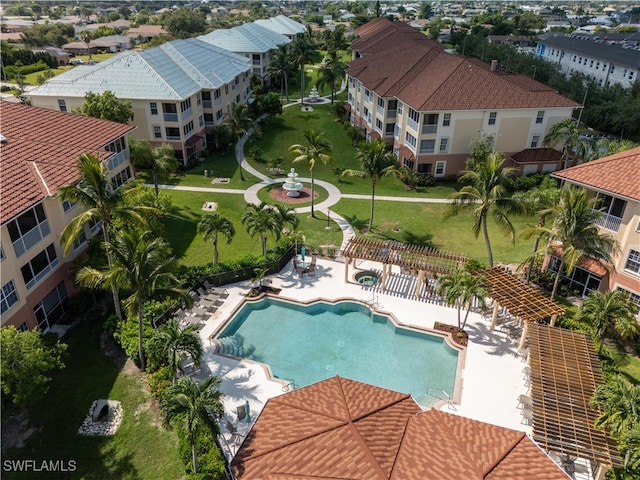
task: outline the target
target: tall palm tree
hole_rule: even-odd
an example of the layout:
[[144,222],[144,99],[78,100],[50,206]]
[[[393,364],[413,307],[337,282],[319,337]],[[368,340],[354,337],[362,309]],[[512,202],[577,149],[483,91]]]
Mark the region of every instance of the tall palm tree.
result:
[[[483,284],[485,278],[480,275],[474,275],[460,268],[447,275],[443,275],[438,278],[438,283],[437,294],[445,299],[446,303],[457,308],[458,320],[458,329],[464,330],[471,309],[475,301],[479,301],[483,309],[485,306],[485,299],[488,293]],[[463,307],[467,309],[464,319],[461,318],[461,311]]]
[[586,322],[590,327],[593,337],[599,345],[598,353],[601,353],[607,333],[612,329],[620,335],[624,337],[636,337],[640,332],[638,325],[635,318],[635,307],[630,300],[626,292],[619,290],[612,290],[605,293],[595,290],[590,292],[586,299],[581,304],[576,317],[578,321]]
[[174,173],[178,167],[178,162],[173,147],[168,144],[164,143],[152,150],[152,162],[151,167],[156,196],[159,196],[158,173]]
[[194,473],[198,473],[197,448],[197,437],[200,430],[207,429],[212,433],[218,447],[220,447],[217,439],[220,432],[217,420],[225,412],[221,400],[222,394],[219,390],[220,379],[213,376],[198,384],[191,377],[183,377],[173,386],[169,389],[166,396],[162,402],[162,408],[165,413],[167,423],[176,424],[185,431],[192,448],[192,458]]
[[281,88],[281,98],[283,95],[283,91],[286,96],[286,100],[289,101],[288,83],[288,79],[294,69],[289,51],[287,45],[280,45],[269,67],[269,74],[273,77],[277,78]]
[[554,221],[551,227],[529,227],[523,231],[523,236],[528,237],[536,235],[542,235],[549,238],[547,253],[554,254],[554,247],[561,247],[562,251],[551,298],[555,298],[560,279],[564,270],[570,275],[582,256],[603,263],[610,268],[613,268],[611,261],[613,253],[619,248],[617,242],[611,235],[601,233],[595,222],[602,217],[602,212],[597,210],[597,201],[595,197],[589,198],[585,189],[572,187],[562,189],[560,200],[553,210]]
[[205,240],[211,239],[213,244],[214,253],[213,254],[213,265],[217,264],[219,259],[218,246],[218,237],[221,233],[226,239],[228,244],[230,243],[236,232],[232,222],[218,213],[217,211],[213,213],[208,213],[203,215],[197,226],[198,232],[202,233]]
[[299,35],[293,43],[290,51],[295,63],[300,66],[301,104],[304,105],[305,85],[305,64],[311,57],[314,51],[313,46],[307,35]]
[[308,162],[311,178],[311,216],[315,219],[314,204],[315,189],[314,178],[314,168],[317,162],[319,161],[325,164],[331,161],[336,161],[332,155],[332,145],[330,141],[324,138],[325,133],[312,130],[308,130],[304,132],[304,137],[307,143],[306,145],[300,144],[294,144],[289,147],[289,151],[297,155],[293,160],[293,163],[304,162]]
[[129,318],[138,318],[138,345],[141,370],[145,371],[145,360],[143,340],[144,306],[147,301],[156,298],[180,298],[190,305],[193,301],[186,291],[175,287],[179,282],[174,273],[177,267],[176,259],[171,254],[171,246],[161,238],[154,238],[150,232],[123,231],[117,233],[106,247],[113,259],[113,264],[104,271],[89,267],[84,267],[78,272],[76,279],[80,285],[93,288],[115,288],[131,292],[123,302]]
[[86,44],[87,48],[87,52],[89,61],[92,59],[90,45],[92,38],[92,37],[91,33],[87,30],[83,30],[81,33],[81,37],[82,41]]
[[389,173],[398,166],[397,161],[391,152],[388,151],[386,143],[383,140],[379,139],[369,143],[362,143],[356,153],[356,158],[360,163],[362,170],[358,170],[348,169],[342,172],[342,176],[350,176],[369,177],[371,184],[371,199],[370,218],[368,227],[368,231],[371,232],[373,224],[375,196],[375,190],[378,180],[384,175]]
[[277,210],[265,202],[262,202],[260,205],[248,204],[247,205],[242,216],[242,223],[245,224],[248,234],[252,237],[257,235],[260,237],[263,255],[265,258],[267,255],[267,238],[268,234],[274,234],[278,240],[283,226],[282,219]]
[[543,139],[543,146],[552,147],[558,144],[562,144],[562,154],[561,158],[563,170],[574,163],[579,156],[584,157],[589,150],[588,142],[582,136],[584,132],[574,118],[569,118],[553,125],[549,132]]
[[[141,206],[131,207],[124,206],[124,198],[135,186],[131,183],[126,183],[117,189],[109,178],[107,166],[96,155],[88,154],[82,154],[79,159],[80,179],[74,184],[62,187],[58,191],[58,196],[61,200],[79,204],[85,210],[70,221],[61,234],[61,243],[64,247],[64,254],[68,253],[75,240],[81,236],[87,227],[101,222],[101,227],[105,244],[109,244],[110,238],[110,229],[114,218],[120,218],[129,223],[145,226],[144,214],[160,214],[158,210],[152,207]],[[117,287],[113,286],[112,291],[115,311],[118,318],[122,319],[121,311]],[[113,265],[111,252],[107,250],[107,260],[109,267]]]
[[343,82],[342,81],[345,77],[347,66],[341,59],[337,51],[338,50],[330,50],[323,64],[319,70],[319,75],[317,83],[317,88],[322,88],[328,84],[331,90],[331,102],[333,105],[337,89],[337,81]]
[[629,150],[638,146],[638,144],[630,140],[614,140],[604,137],[602,138],[598,138],[591,146],[590,153],[588,156],[589,161],[623,152]]
[[300,221],[299,217],[295,213],[295,209],[280,203],[276,203],[272,205],[278,214],[281,222],[283,226],[287,224],[291,226],[294,231],[299,225]]
[[[531,214],[538,214],[538,227],[545,227],[548,217],[553,215],[554,209],[560,199],[561,191],[557,186],[554,180],[548,177],[537,187],[532,189],[514,194],[514,198],[518,199],[522,201],[527,212]],[[533,246],[526,275],[526,282],[529,283],[536,258],[538,254],[540,240],[543,238],[543,233],[535,234]]]
[[181,327],[176,319],[173,318],[155,330],[149,342],[149,350],[152,355],[165,361],[173,375],[173,383],[175,384],[178,371],[184,373],[180,363],[181,358],[186,354],[192,358],[196,366],[199,366],[203,353],[202,343],[198,331],[198,326],[192,324],[185,327]]
[[229,126],[225,123],[221,123],[211,127],[210,134],[213,139],[213,143],[215,147],[218,152],[223,152],[227,150],[228,146],[232,141],[233,135]]
[[[225,121],[229,127],[233,138],[237,143],[243,135],[247,133],[250,128],[255,127],[255,123],[250,113],[249,106],[245,103],[236,103],[232,103],[229,111],[225,115]],[[240,165],[239,165],[241,180],[244,180],[242,169]]]
[[487,219],[490,215],[497,225],[515,241],[515,230],[510,220],[509,215],[524,212],[522,202],[509,196],[505,186],[508,176],[513,175],[514,169],[509,167],[503,168],[504,158],[500,152],[492,152],[484,159],[476,162],[472,170],[466,169],[459,181],[466,184],[460,191],[456,192],[449,197],[454,202],[445,210],[444,218],[449,218],[458,214],[464,210],[471,210],[473,214],[472,230],[477,239],[482,230],[487,250],[489,267],[493,267],[493,255],[487,227]]

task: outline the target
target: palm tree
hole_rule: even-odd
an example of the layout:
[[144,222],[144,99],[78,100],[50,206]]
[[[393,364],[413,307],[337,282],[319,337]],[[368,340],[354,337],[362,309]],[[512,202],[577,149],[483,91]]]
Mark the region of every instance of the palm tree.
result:
[[314,183],[314,169],[316,162],[320,161],[325,164],[330,161],[336,161],[332,155],[332,146],[331,142],[324,138],[325,133],[312,130],[308,130],[304,132],[304,137],[307,141],[307,145],[295,144],[290,146],[289,151],[297,155],[293,160],[293,163],[304,162],[308,163],[311,176],[311,216],[315,219],[314,204],[314,198],[315,194]]
[[482,230],[487,250],[489,267],[493,267],[493,256],[487,226],[487,219],[490,215],[501,229],[510,235],[511,239],[515,242],[515,230],[509,218],[510,214],[517,214],[524,210],[522,202],[508,196],[505,184],[508,177],[513,174],[514,169],[509,167],[503,168],[504,158],[500,152],[492,152],[483,160],[476,161],[473,170],[465,169],[459,181],[467,184],[459,191],[448,197],[454,201],[445,211],[444,218],[449,218],[458,214],[464,210],[473,210],[473,221],[472,228],[476,239]]
[[586,299],[582,302],[577,315],[577,320],[588,323],[591,329],[593,337],[599,345],[598,353],[601,353],[607,332],[613,329],[620,335],[624,337],[636,337],[640,332],[638,325],[635,318],[635,307],[630,300],[626,292],[619,290],[612,290],[605,293],[595,290],[590,292]]
[[246,227],[248,233],[252,238],[257,235],[260,237],[263,256],[267,257],[267,235],[271,233],[275,234],[277,240],[280,238],[280,233],[282,229],[282,219],[277,210],[265,202],[258,205],[248,203],[242,216],[242,222]]
[[[237,143],[243,135],[247,133],[249,129],[255,126],[254,120],[250,114],[249,106],[244,103],[232,103],[229,111],[225,115],[225,121],[229,126],[232,136]],[[239,164],[241,180],[244,180],[242,169]]]
[[543,146],[552,147],[558,144],[562,144],[562,153],[561,160],[563,163],[563,169],[573,164],[579,156],[585,156],[589,149],[587,141],[582,138],[583,131],[577,122],[571,117],[553,125],[549,132],[543,139]]
[[[460,268],[447,275],[443,275],[438,278],[438,283],[437,294],[445,299],[447,305],[456,307],[458,315],[458,329],[464,330],[471,309],[475,301],[479,301],[483,309],[485,306],[485,299],[488,293],[483,284],[485,278],[480,275],[474,275]],[[464,319],[461,319],[461,311],[464,306],[467,310]]]
[[219,259],[218,246],[218,237],[221,233],[226,239],[228,244],[230,243],[236,232],[232,222],[218,213],[218,212],[204,214],[197,226],[198,232],[202,233],[206,241],[211,238],[213,245],[214,252],[213,255],[213,265],[217,264]]
[[158,173],[174,173],[178,167],[178,162],[173,148],[170,144],[163,143],[163,144],[153,149],[152,154],[152,162],[151,167],[156,196],[159,196]]
[[319,75],[317,83],[317,88],[322,88],[328,84],[331,89],[331,102],[333,105],[337,89],[337,82],[340,81],[341,83],[345,76],[347,66],[341,59],[337,51],[338,50],[331,50],[325,58],[324,64],[319,70]]
[[629,150],[638,146],[638,144],[630,140],[614,140],[604,137],[598,138],[592,146],[590,154],[588,157],[589,161],[623,152]]
[[87,52],[89,61],[91,60],[91,52],[90,45],[92,38],[92,37],[91,33],[87,30],[83,30],[81,33],[81,37],[82,41],[86,44],[87,48]]
[[177,267],[176,259],[171,254],[171,246],[161,238],[154,238],[150,232],[123,231],[118,233],[106,247],[113,259],[113,264],[104,271],[89,267],[84,267],[78,272],[76,279],[80,285],[93,288],[114,288],[132,292],[123,302],[129,318],[138,318],[138,347],[141,370],[145,371],[145,360],[143,340],[144,306],[147,301],[156,298],[180,298],[190,305],[193,301],[186,291],[175,287],[179,282],[173,273]]
[[[553,216],[554,208],[560,198],[561,191],[557,186],[554,180],[548,177],[537,187],[530,190],[516,193],[513,197],[522,201],[527,212],[531,214],[538,214],[538,227],[544,227],[549,216]],[[535,235],[534,242],[530,258],[526,276],[526,282],[529,283],[534,266],[535,260],[538,255],[539,243],[543,236],[541,233]]]
[[199,366],[203,353],[203,349],[200,337],[198,333],[198,326],[192,324],[182,328],[174,317],[155,331],[149,342],[149,351],[158,358],[162,358],[167,364],[173,375],[173,382],[175,386],[177,371],[184,372],[180,364],[181,358],[186,354],[192,358],[196,366]]
[[213,143],[215,147],[218,152],[223,152],[227,150],[228,146],[232,141],[233,137],[230,127],[226,123],[222,123],[211,127],[210,134],[213,139]]
[[595,423],[596,428],[607,428],[610,432],[616,436],[620,436],[624,434],[640,427],[640,385],[634,385],[625,380],[622,376],[616,375],[612,380],[598,387],[591,401],[593,406],[601,409],[603,413],[598,417]]
[[280,203],[276,203],[271,206],[277,211],[280,218],[280,220],[283,226],[287,224],[291,226],[294,231],[299,225],[300,221],[299,217],[295,213],[295,209]]
[[198,473],[197,450],[197,437],[200,429],[208,429],[212,434],[219,448],[218,440],[219,430],[217,419],[221,417],[224,411],[221,401],[222,394],[219,390],[220,379],[212,375],[198,385],[191,377],[183,377],[173,386],[169,389],[165,398],[162,402],[162,407],[168,423],[176,424],[185,431],[192,448],[192,458],[194,473]]
[[296,38],[292,45],[291,52],[294,58],[294,62],[300,66],[301,90],[301,104],[304,105],[305,83],[305,64],[310,58],[314,51],[312,43],[306,35],[301,35]]
[[368,227],[368,231],[371,232],[373,224],[375,196],[375,190],[378,180],[384,175],[388,174],[398,165],[396,160],[392,153],[388,151],[386,143],[383,140],[379,139],[369,143],[362,143],[357,150],[356,157],[361,166],[362,170],[358,170],[348,169],[342,172],[342,176],[350,176],[369,177],[371,181],[371,199],[370,218]]
[[[100,161],[98,156],[90,154],[82,154],[79,160],[80,180],[74,184],[62,187],[58,191],[58,196],[61,200],[79,204],[85,210],[72,219],[62,232],[60,241],[66,255],[73,245],[74,241],[84,233],[86,227],[96,224],[100,221],[105,244],[109,244],[110,238],[110,229],[114,218],[120,218],[129,223],[134,223],[141,226],[146,225],[143,214],[159,214],[158,210],[152,207],[141,206],[131,207],[124,206],[124,197],[133,190],[133,183],[126,183],[119,188],[115,188],[113,183],[108,177],[108,172],[106,164]],[[112,293],[116,315],[122,319],[117,287],[113,286]],[[111,252],[107,250],[107,261],[109,266],[113,266]]]
[[294,67],[291,61],[291,58],[286,45],[280,45],[269,67],[269,74],[273,77],[277,78],[281,88],[281,98],[283,95],[283,90],[286,96],[286,100],[289,101],[288,83],[288,79],[291,74]]
[[554,221],[551,227],[530,227],[523,231],[523,236],[528,237],[536,235],[543,235],[550,239],[547,253],[554,254],[554,247],[561,247],[562,251],[552,292],[551,298],[554,299],[564,268],[569,276],[582,257],[586,257],[603,263],[612,269],[611,261],[612,255],[619,248],[616,240],[610,235],[600,233],[596,223],[602,216],[602,212],[597,210],[597,198],[588,198],[586,190],[580,188],[570,187],[562,190],[561,197],[553,212]]

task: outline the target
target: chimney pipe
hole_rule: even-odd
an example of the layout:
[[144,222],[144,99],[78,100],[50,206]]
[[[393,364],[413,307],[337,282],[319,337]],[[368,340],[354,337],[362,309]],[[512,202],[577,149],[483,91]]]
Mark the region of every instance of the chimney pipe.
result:
[[490,70],[493,72],[495,72],[497,68],[498,62],[497,60],[492,60],[491,63]]

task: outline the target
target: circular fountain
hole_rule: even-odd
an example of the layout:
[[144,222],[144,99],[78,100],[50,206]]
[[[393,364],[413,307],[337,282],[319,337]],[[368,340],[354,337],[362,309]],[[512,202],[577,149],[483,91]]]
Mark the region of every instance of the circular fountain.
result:
[[282,187],[283,189],[287,190],[287,196],[296,198],[300,195],[299,190],[303,189],[303,184],[298,181],[298,174],[296,173],[294,168],[291,168],[290,173],[287,174],[287,178]]

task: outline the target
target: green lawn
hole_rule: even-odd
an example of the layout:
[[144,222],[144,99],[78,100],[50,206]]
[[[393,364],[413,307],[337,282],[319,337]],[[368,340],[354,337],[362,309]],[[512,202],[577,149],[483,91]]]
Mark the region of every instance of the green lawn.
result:
[[[105,356],[100,345],[101,323],[87,320],[64,337],[69,345],[65,363],[66,367],[55,376],[45,399],[29,410],[30,422],[39,429],[30,436],[24,448],[17,451],[3,452],[3,460],[14,459],[55,460],[75,460],[77,470],[73,472],[59,473],[48,473],[41,478],[98,480],[107,479],[178,479],[185,473],[177,453],[177,435],[163,427],[159,409],[146,392],[136,368],[115,363],[112,358]],[[77,435],[77,430],[88,413],[92,402],[98,399],[121,400],[123,408],[123,421],[113,437],[90,437]],[[34,475],[14,473],[3,471],[3,478],[10,479],[40,478]]]
[[[415,203],[404,203],[377,200],[375,205],[373,237],[387,238],[407,243],[424,245],[455,253],[465,253],[469,259],[476,259],[487,265],[488,259],[483,236],[476,239],[471,230],[471,216],[468,212],[446,220],[442,220],[442,214],[447,205],[441,204]],[[515,245],[489,220],[489,232],[495,262],[511,263],[524,261],[531,249],[531,241],[516,239]],[[342,199],[333,209],[347,219],[358,233],[363,232],[368,227],[370,208],[370,202],[362,200]],[[517,231],[521,230],[527,219],[520,217],[511,218]],[[400,232],[395,232],[393,228],[399,228]]]

